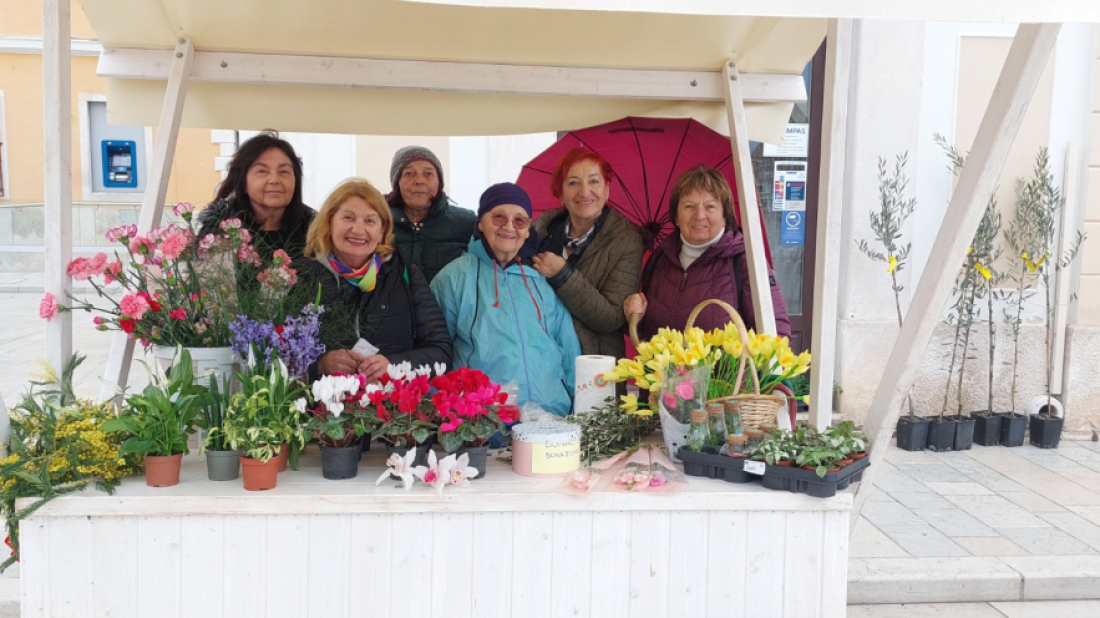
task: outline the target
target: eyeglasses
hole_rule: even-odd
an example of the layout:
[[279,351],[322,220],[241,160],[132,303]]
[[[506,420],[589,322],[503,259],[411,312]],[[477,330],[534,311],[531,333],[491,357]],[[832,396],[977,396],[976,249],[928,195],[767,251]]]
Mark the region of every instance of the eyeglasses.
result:
[[[519,230],[527,229],[529,227],[531,219],[528,217],[516,216],[511,219],[514,229]],[[502,213],[493,213],[491,216],[491,221],[494,226],[502,228],[506,226],[509,221],[509,217]]]

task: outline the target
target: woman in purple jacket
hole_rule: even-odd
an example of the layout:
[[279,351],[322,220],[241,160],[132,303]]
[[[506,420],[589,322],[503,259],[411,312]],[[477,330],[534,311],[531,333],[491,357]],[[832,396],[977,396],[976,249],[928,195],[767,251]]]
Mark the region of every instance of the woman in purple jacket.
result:
[[[726,180],[718,170],[701,165],[687,171],[677,179],[670,196],[670,217],[680,232],[669,235],[651,254],[642,274],[642,292],[626,298],[623,305],[627,318],[635,313],[643,315],[639,327],[639,336],[644,340],[650,338],[663,326],[683,331],[690,313],[702,300],[719,299],[731,304],[744,319],[747,326],[761,332],[755,318],[743,237],[734,217],[732,193]],[[777,329],[779,336],[790,337],[790,324],[785,304],[773,270],[770,266],[768,271]],[[693,324],[705,331],[723,327],[729,320],[728,314],[718,306],[705,307]]]

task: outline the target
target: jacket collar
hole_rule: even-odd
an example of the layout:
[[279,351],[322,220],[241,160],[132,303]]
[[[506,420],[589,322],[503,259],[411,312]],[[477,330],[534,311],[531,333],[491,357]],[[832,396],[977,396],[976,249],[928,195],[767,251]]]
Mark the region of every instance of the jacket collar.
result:
[[[720,240],[706,250],[692,265],[706,264],[719,259],[728,259],[738,254],[744,253],[744,245],[742,233],[739,229],[735,230],[727,229]],[[677,228],[662,241],[660,249],[674,264],[680,266],[680,251],[682,247],[682,236]]]

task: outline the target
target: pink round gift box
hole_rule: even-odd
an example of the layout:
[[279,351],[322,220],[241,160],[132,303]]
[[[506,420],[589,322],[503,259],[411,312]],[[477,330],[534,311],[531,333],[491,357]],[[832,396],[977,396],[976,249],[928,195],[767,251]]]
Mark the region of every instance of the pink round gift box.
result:
[[[512,427],[512,468],[517,474],[534,477],[561,477],[579,467],[580,436],[581,431],[578,426],[559,421],[542,421],[518,424]],[[534,473],[534,463],[535,444],[544,444],[559,451],[563,451],[571,456],[574,450],[577,455],[568,457],[567,469],[558,470],[552,473]]]

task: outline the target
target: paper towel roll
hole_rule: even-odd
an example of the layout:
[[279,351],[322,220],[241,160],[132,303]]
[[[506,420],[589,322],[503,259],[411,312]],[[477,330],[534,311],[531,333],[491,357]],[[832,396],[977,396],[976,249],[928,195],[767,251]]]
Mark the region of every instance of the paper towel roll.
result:
[[615,357],[599,355],[581,355],[576,358],[575,365],[575,386],[574,409],[576,414],[582,414],[605,405],[605,401],[607,397],[616,398],[616,383],[603,380],[602,375],[607,372],[614,370],[616,363]]

